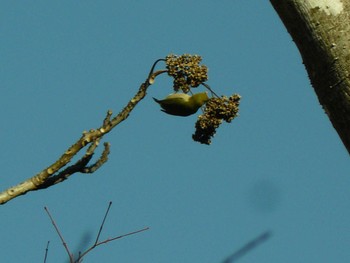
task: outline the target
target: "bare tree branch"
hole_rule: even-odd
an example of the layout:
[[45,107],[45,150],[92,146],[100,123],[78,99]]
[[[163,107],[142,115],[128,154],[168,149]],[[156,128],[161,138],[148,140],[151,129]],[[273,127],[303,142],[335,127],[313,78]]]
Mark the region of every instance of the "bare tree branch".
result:
[[[104,135],[110,132],[113,128],[126,119],[138,103],[145,97],[147,89],[151,84],[150,79],[154,79],[153,73],[154,65],[146,81],[142,83],[136,95],[130,100],[125,108],[117,115],[111,119],[112,115],[112,111],[108,111],[101,127],[83,132],[81,138],[65,151],[65,153],[54,163],[33,177],[26,180],[21,183],[6,190],[0,193],[0,204],[4,204],[14,198],[27,193],[28,192],[46,188],[65,180],[71,175],[77,172],[87,173],[91,173],[97,170],[101,165],[107,161],[109,150],[109,143],[104,144],[105,148],[100,159],[94,164],[88,167],[85,167],[91,159],[95,149],[97,148],[99,142]],[[58,171],[69,163],[73,157],[79,153],[85,146],[89,146],[84,156],[78,161],[74,165],[70,166],[63,171],[55,175]]]
[[[237,116],[240,96],[235,94],[229,98],[225,96],[219,98],[208,85],[204,83],[208,78],[207,74],[208,68],[204,65],[200,65],[202,58],[197,55],[186,54],[179,56],[171,54],[164,59],[159,59],[153,64],[146,80],[140,87],[138,91],[119,114],[114,117],[112,111],[108,110],[100,128],[84,131],[81,137],[70,147],[63,153],[59,159],[36,175],[15,186],[11,187],[0,193],[0,205],[9,201],[30,191],[41,190],[62,182],[75,173],[93,173],[107,161],[110,150],[110,143],[104,143],[104,149],[99,159],[93,164],[88,166],[96,149],[104,135],[108,133],[121,122],[127,119],[131,112],[136,106],[146,95],[148,87],[154,83],[156,77],[166,72],[173,80],[173,90],[176,92],[181,91],[185,93],[191,92],[191,88],[195,88],[202,85],[218,98],[212,98],[207,100],[207,107],[203,115],[199,115],[196,127],[196,132],[192,139],[201,143],[210,144],[210,138],[214,136],[216,130],[223,121],[229,122]],[[87,149],[84,156],[74,164],[63,169],[72,159],[75,156],[87,146]],[[171,106],[179,109],[184,106],[190,108],[197,103],[194,99],[192,105],[187,101],[180,102],[176,100],[178,102]],[[155,67],[160,60],[166,63],[166,69],[155,71]]]

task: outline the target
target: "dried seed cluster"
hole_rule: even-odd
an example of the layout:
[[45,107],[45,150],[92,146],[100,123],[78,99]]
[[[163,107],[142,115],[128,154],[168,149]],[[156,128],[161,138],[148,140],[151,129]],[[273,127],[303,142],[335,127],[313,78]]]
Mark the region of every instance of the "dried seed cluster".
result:
[[196,130],[192,137],[193,137],[193,140],[197,141],[203,144],[211,144],[211,138],[216,134],[216,130],[224,120],[229,123],[238,115],[239,108],[240,96],[236,94],[229,97],[223,96],[220,98],[212,98],[206,103],[206,107],[203,114],[199,116],[197,121],[195,125]]
[[198,87],[202,83],[208,80],[208,68],[204,65],[199,65],[202,59],[201,56],[196,55],[184,54],[180,56],[175,55],[171,54],[166,57],[166,67],[168,71],[168,75],[174,78],[173,84],[174,86],[174,90],[177,91],[181,90],[185,93],[189,92],[191,87]]

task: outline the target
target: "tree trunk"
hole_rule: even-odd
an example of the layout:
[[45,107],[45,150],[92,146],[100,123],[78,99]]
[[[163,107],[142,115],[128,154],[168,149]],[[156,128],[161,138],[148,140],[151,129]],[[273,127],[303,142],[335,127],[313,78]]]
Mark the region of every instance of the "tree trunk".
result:
[[350,154],[350,0],[270,0],[270,1],[286,27],[296,44],[300,52],[313,87],[318,97],[319,101],[348,151]]

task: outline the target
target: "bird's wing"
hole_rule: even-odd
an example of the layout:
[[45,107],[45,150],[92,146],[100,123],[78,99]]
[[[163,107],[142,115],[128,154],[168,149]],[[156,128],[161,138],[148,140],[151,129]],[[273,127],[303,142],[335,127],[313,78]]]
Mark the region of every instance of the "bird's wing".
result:
[[176,105],[180,104],[184,102],[188,102],[191,97],[192,96],[186,95],[188,94],[178,93],[174,93],[176,94],[171,94],[166,97],[165,99],[161,100],[159,100],[155,98],[153,98],[156,102],[162,105]]
[[173,106],[177,107],[175,106],[180,105],[185,101],[183,98],[168,98],[164,100],[160,100],[159,102],[161,105],[162,106]]
[[179,98],[184,100],[187,101],[188,101],[191,96],[187,94],[181,93],[174,93],[169,95],[164,99],[175,99]]

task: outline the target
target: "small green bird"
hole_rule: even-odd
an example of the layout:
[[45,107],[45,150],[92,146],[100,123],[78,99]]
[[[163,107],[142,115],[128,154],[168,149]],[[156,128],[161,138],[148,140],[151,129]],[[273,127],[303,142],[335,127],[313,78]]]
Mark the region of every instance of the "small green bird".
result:
[[153,98],[162,107],[162,111],[166,113],[171,115],[182,116],[188,116],[193,114],[197,112],[199,108],[205,104],[209,99],[207,92],[201,92],[203,93],[198,93],[191,96],[187,94],[181,93],[176,93],[168,95],[164,100],[160,100]]

